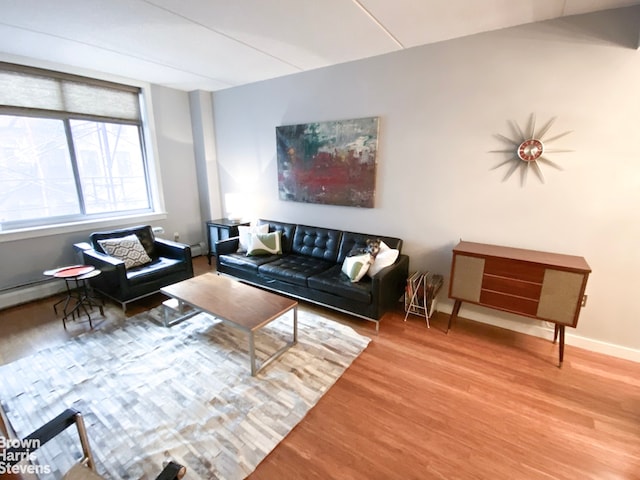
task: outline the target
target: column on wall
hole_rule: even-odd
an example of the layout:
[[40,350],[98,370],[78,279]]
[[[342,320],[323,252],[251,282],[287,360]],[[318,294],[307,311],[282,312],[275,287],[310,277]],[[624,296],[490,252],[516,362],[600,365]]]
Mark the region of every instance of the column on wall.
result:
[[189,97],[196,165],[200,203],[200,210],[203,217],[203,228],[206,221],[213,218],[220,218],[222,214],[220,188],[216,153],[215,134],[213,120],[213,104],[212,93],[198,90],[189,93]]

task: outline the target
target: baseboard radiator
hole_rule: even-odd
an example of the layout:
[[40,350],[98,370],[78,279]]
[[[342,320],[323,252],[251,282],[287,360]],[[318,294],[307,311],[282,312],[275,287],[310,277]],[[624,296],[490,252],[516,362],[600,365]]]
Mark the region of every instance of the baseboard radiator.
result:
[[64,282],[58,281],[43,281],[41,282],[36,282],[0,291],[0,310],[51,296],[65,291],[65,286]]

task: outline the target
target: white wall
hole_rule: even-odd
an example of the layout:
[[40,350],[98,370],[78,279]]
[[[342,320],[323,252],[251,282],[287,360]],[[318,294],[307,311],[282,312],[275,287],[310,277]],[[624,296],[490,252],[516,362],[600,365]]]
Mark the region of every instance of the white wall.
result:
[[[222,192],[245,191],[252,202],[251,216],[402,237],[413,269],[428,269],[449,275],[452,247],[461,239],[584,256],[593,270],[587,287],[588,301],[576,330],[568,332],[567,342],[593,346],[599,343],[630,349],[631,357],[640,351],[640,304],[634,300],[640,289],[640,224],[637,212],[640,201],[640,87],[640,53],[636,48],[640,9],[636,8],[506,29],[222,91],[213,95],[218,160]],[[380,116],[376,206],[372,210],[279,201],[277,188],[275,127],[279,125],[362,117]],[[524,127],[533,112],[539,125],[557,116],[547,138],[568,130],[574,131],[548,147],[574,149],[571,153],[548,154],[565,170],[559,171],[542,164],[545,185],[531,174],[523,187],[516,175],[502,182],[507,167],[493,168],[508,156],[488,151],[506,147],[495,135],[513,136],[509,121]],[[463,304],[461,315],[535,333],[547,325]],[[445,291],[440,298],[443,312],[451,309]]]

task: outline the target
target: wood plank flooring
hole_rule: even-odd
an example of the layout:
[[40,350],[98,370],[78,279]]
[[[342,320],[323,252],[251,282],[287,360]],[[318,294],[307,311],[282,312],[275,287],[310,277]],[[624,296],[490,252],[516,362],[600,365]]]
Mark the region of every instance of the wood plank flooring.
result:
[[[374,338],[370,345],[307,416],[258,467],[249,479],[571,479],[640,479],[640,364],[566,346],[564,367],[557,368],[557,345],[545,340],[459,318],[451,333],[445,334],[447,315],[437,314],[428,330],[423,319],[414,316],[404,323],[401,309],[386,315],[376,336],[372,323],[336,313],[331,316]],[[7,363],[42,348],[63,342],[70,337],[88,329],[88,323],[71,322],[65,333],[61,320],[53,315],[51,298],[0,311],[0,363]],[[126,322],[126,316],[114,305],[109,303],[105,317],[97,321],[96,329],[110,322]],[[130,306],[129,316],[159,304],[165,297],[158,295]],[[202,256],[193,262],[197,274],[213,270]],[[319,309],[303,303],[300,308]]]

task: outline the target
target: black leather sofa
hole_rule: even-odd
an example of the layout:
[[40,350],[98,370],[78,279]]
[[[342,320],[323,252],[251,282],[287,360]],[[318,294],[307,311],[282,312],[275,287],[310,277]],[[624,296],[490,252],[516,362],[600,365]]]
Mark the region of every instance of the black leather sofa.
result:
[[[90,280],[90,285],[101,294],[112,299],[121,304],[124,312],[128,303],[158,292],[163,287],[193,277],[193,267],[190,246],[162,239],[155,238],[151,226],[146,225],[101,232],[95,232],[90,235],[90,243],[76,244],[76,248],[82,251],[83,260],[86,265],[91,265],[101,270],[101,274]],[[132,268],[127,269],[124,262],[117,258],[107,255],[98,241],[106,239],[121,238],[135,233],[152,262]]]
[[366,276],[354,284],[341,270],[344,259],[353,248],[365,248],[367,239],[380,239],[393,249],[401,250],[402,240],[398,238],[343,231],[326,228],[293,224],[267,220],[258,220],[258,225],[269,224],[269,232],[281,231],[282,254],[250,256],[238,251],[240,238],[236,237],[216,242],[217,271],[222,274],[233,276],[245,282],[296,298],[319,304],[375,322],[378,331],[380,319],[385,312],[396,305],[404,293],[408,274],[409,257],[400,253],[393,264],[381,270],[371,278]]

